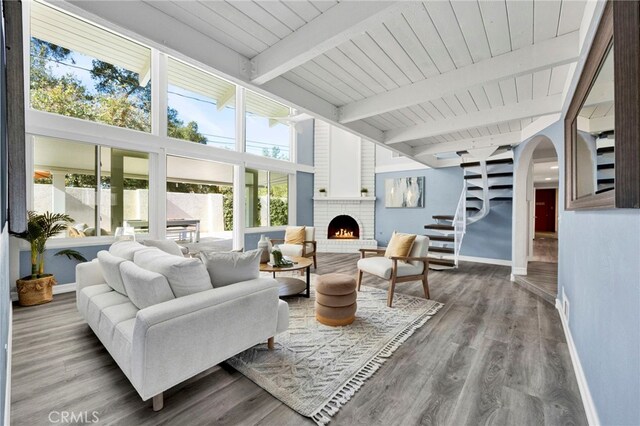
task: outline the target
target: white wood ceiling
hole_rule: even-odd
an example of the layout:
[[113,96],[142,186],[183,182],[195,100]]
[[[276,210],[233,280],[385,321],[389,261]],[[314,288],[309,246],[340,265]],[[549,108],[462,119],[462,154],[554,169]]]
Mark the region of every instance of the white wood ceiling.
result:
[[[426,164],[433,160],[440,146],[443,152],[451,152],[459,141],[459,150],[478,146],[520,142],[519,132],[539,116],[561,112],[563,93],[579,55],[579,29],[584,19],[586,0],[441,0],[424,2],[406,1],[248,1],[146,0],[137,4],[147,6],[146,13],[158,12],[236,52],[250,64],[249,70],[238,71],[237,78],[258,85],[282,99],[289,99],[302,109],[356,132]],[[86,9],[110,15],[122,25],[133,18],[133,6],[121,1],[121,16],[91,2],[73,1]]]

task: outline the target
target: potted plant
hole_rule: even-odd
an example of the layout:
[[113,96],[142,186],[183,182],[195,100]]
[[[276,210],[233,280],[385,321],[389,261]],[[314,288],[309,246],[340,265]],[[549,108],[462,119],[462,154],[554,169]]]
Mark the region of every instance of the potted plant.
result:
[[320,187],[319,192],[321,196],[326,196],[327,194],[327,193],[325,188],[321,188]]
[[[28,215],[27,231],[17,236],[29,242],[31,254],[31,275],[19,279],[16,283],[19,300],[19,304],[23,306],[31,306],[50,302],[53,297],[52,286],[56,284],[55,276],[45,273],[44,254],[48,239],[67,229],[68,225],[74,222],[72,218],[65,214],[46,212],[42,214],[30,211]],[[57,252],[56,256],[63,255],[78,261],[86,261],[83,255],[74,250],[65,249]]]
[[363,187],[362,189],[361,187],[361,196],[363,197],[367,197],[368,195],[368,189]]

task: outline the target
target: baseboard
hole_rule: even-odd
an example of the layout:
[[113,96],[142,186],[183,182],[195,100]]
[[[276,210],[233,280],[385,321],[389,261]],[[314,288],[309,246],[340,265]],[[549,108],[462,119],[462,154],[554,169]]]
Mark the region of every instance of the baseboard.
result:
[[[73,283],[62,284],[54,285],[53,288],[53,295],[71,292],[74,292],[76,289],[76,284],[75,282]],[[12,288],[11,295],[11,300],[13,301],[17,301],[18,297],[17,293],[14,288],[13,290]]]
[[5,391],[5,401],[3,401],[4,407],[4,418],[2,424],[6,425],[10,425],[11,391],[11,377],[12,355],[12,328],[13,323],[12,319],[13,315],[13,307],[10,305],[9,310],[8,336],[7,349],[7,366],[6,370]]
[[578,355],[577,349],[573,340],[571,332],[566,318],[562,309],[562,302],[557,298],[555,305],[557,310],[558,310],[568,347],[579,389],[584,408],[589,425],[595,426],[601,424],[597,412],[591,393],[589,389],[587,380]]
[[463,261],[486,264],[490,264],[502,266],[511,266],[512,264],[511,260],[495,259],[489,258],[485,258],[469,256],[459,256],[459,261]]
[[527,275],[527,267],[513,267],[512,270],[512,275]]

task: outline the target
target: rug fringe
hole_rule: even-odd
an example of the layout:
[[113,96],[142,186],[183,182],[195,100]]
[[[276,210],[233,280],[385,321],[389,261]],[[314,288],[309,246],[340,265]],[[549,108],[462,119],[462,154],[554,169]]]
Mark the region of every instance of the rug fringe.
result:
[[342,385],[324,405],[311,416],[312,420],[318,425],[323,426],[327,425],[342,406],[346,404],[364,384],[366,380],[373,376],[384,363],[404,342],[430,319],[440,309],[445,305],[438,303],[421,317],[417,319],[395,337],[383,348],[379,351],[377,355],[356,372],[349,380]]

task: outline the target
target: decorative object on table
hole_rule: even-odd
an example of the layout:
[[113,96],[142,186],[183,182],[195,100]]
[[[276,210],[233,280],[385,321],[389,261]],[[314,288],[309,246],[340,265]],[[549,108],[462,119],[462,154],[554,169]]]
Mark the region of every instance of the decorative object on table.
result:
[[227,360],[227,363],[301,415],[312,418],[317,424],[327,424],[332,418],[366,382],[393,353],[444,306],[438,302],[401,294],[397,295],[394,309],[386,308],[386,291],[364,286],[358,297],[358,313],[354,322],[349,326],[338,329],[321,324],[315,320],[315,299],[317,292],[313,290],[311,299],[300,298],[289,300],[289,330],[278,336],[278,343],[273,351],[267,351],[265,344],[255,346]]
[[361,187],[361,196],[363,197],[367,197],[368,195],[368,189],[363,187],[362,189]]
[[325,188],[320,188],[319,190],[319,194],[322,196],[327,196],[327,192]]
[[261,251],[260,263],[265,263],[269,262],[270,258],[270,248],[269,239],[263,234],[262,234],[259,241],[257,245],[257,249]]
[[385,207],[390,208],[420,208],[424,207],[424,176],[412,177],[385,179]]
[[325,325],[332,326],[345,326],[351,324],[355,319],[355,315],[357,308],[357,303],[356,280],[350,275],[336,273],[318,276],[315,286],[316,294],[315,310],[316,320]]
[[124,225],[126,226],[118,227],[116,228],[114,236],[115,237],[115,241],[136,241],[135,230],[133,227],[128,226]]
[[[67,230],[74,221],[70,216],[63,214],[46,212],[42,214],[30,211],[28,215],[27,231],[17,236],[30,243],[31,259],[31,274],[16,281],[20,306],[31,306],[50,302],[53,298],[52,287],[57,283],[54,276],[44,272],[45,267],[44,256],[47,240],[56,235]],[[56,256],[63,255],[71,259],[83,262],[88,260],[78,251],[65,249],[57,252]]]
[[278,246],[275,246],[272,250],[270,256],[270,263],[269,261],[270,266],[279,267],[288,267],[293,266],[293,262],[285,259],[284,258],[282,253]]

